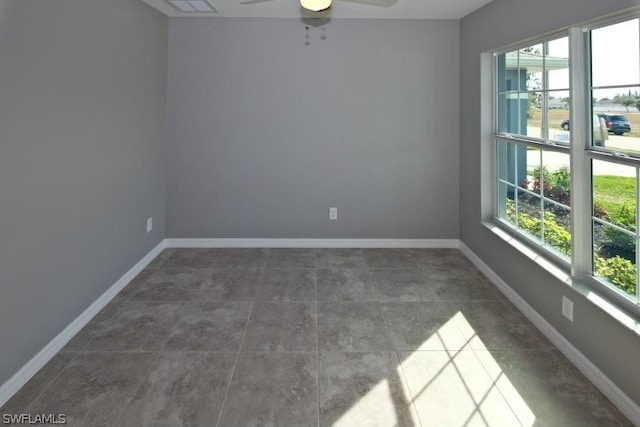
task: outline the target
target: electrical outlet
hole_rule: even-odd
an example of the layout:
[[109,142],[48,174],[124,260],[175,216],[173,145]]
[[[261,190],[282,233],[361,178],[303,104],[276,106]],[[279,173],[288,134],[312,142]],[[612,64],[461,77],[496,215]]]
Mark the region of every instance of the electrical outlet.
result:
[[332,220],[337,220],[337,207],[330,207],[329,210],[329,219]]
[[147,233],[151,231],[153,227],[152,218],[153,217],[149,217],[147,220],[146,225],[146,229]]
[[562,300],[562,314],[568,319],[572,322],[573,322],[573,302],[569,299],[563,295]]

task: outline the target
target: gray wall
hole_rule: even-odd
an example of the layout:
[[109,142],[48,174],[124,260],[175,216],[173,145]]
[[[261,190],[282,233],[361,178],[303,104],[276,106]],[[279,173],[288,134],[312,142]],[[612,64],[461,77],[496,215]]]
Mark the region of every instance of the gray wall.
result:
[[[530,260],[516,251],[481,225],[481,181],[484,177],[481,172],[480,67],[480,53],[638,4],[637,0],[610,0],[603,2],[586,2],[582,0],[540,0],[533,2],[521,0],[495,0],[487,6],[464,18],[460,24],[460,94],[461,139],[460,154],[460,238],[533,307],[636,402],[640,405],[640,340],[637,335],[624,328],[601,310],[547,273]],[[574,301],[574,322],[570,323],[561,316],[561,297],[564,293]]]
[[[0,0],[0,347],[0,385],[41,349],[141,258],[164,238],[165,188],[165,144],[166,68],[168,25],[166,18],[138,0]],[[152,215],[155,229],[147,235],[144,222]]]
[[[167,237],[360,238],[458,238],[458,49],[458,21],[332,20],[327,25],[306,30],[304,22],[294,19],[238,19],[170,20],[168,87],[168,188]],[[339,221],[328,221],[328,207],[338,206]]]

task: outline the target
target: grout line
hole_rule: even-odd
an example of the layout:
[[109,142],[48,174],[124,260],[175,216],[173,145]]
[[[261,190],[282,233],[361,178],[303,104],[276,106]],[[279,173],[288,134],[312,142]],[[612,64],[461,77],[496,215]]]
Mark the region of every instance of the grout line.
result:
[[112,426],[117,426],[120,420],[128,408],[130,406],[142,385],[149,374],[154,364],[159,357],[159,355],[155,353],[152,353],[151,361],[140,381],[132,393],[130,397],[123,406],[123,408],[119,415],[115,420]]
[[219,426],[221,421],[224,410],[229,392],[235,375],[238,362],[241,354],[243,354],[242,350],[246,336],[246,335],[256,301],[258,290],[264,274],[267,259],[269,250],[268,248],[264,259],[263,264],[260,270],[260,274],[258,280],[258,284],[256,287],[256,292],[254,298],[254,300],[251,304],[248,317],[245,326],[243,334],[238,350],[231,373],[229,376],[229,380],[221,406],[217,421],[215,426]]
[[[117,418],[113,426],[117,425],[124,414],[133,401],[136,395],[147,377],[150,373],[154,363],[158,360],[160,356],[160,352],[164,349],[166,345],[169,341],[172,335],[171,330],[169,330],[166,338],[163,343],[160,347],[160,351],[153,352],[152,360],[147,368],[145,373],[129,399],[124,406],[120,414]],[[205,268],[205,276],[210,278],[210,268]],[[177,322],[177,312],[172,313],[174,317],[174,321]]]
[[[100,332],[103,332],[105,325],[113,320],[119,312],[123,310],[125,306],[129,303],[129,300],[121,302],[114,302],[113,304],[117,306],[112,315],[100,321],[100,328],[92,333],[87,341],[78,351],[78,353],[85,352],[89,345],[93,342]],[[110,305],[108,303],[96,316],[97,317],[104,310]],[[82,330],[82,329],[76,333],[72,339],[76,337]],[[90,323],[96,319],[94,317],[85,327],[89,326]],[[64,350],[65,346],[59,352]]]
[[[485,351],[491,353],[491,351],[514,351],[512,350],[506,350],[498,349],[500,350],[484,349],[476,349],[471,346],[468,346],[473,355],[480,365],[492,384],[492,388],[496,390],[512,413],[514,417],[521,426],[523,426],[522,422],[516,411],[512,406],[507,398],[503,393],[500,387],[498,386],[497,381],[502,375],[506,376],[502,370],[496,379],[492,378],[491,372],[487,368],[478,355],[477,351]],[[518,352],[521,350],[517,350]]]
[[398,368],[396,369],[400,371],[401,378],[404,384],[402,384],[402,388],[406,390],[409,400],[411,407],[412,407],[416,417],[421,426],[424,425],[422,421],[415,405],[414,399],[411,392],[400,358],[398,354],[398,349],[393,338],[390,327],[382,309],[380,302],[377,307],[382,317],[383,323],[387,331],[387,333],[392,344],[393,350],[392,352],[395,356],[398,363]]
[[[45,394],[45,393],[52,385],[62,374],[67,368],[80,354],[80,352],[75,353],[69,361],[63,367],[41,391],[22,408],[23,412],[27,412],[27,411],[37,400],[39,398]],[[47,365],[45,364],[38,372],[42,371]],[[62,352],[57,352],[56,356],[60,354]],[[25,384],[21,389],[27,385]],[[14,396],[18,394],[15,392]],[[5,406],[7,402],[6,401]]]

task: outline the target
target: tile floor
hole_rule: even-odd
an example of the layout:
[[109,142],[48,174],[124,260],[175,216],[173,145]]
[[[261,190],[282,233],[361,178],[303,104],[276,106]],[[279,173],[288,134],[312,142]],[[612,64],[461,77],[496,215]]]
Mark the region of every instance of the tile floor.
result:
[[398,249],[173,249],[164,251],[1,409],[0,413],[65,413],[70,426],[259,426],[520,426],[603,426],[632,424],[582,375],[456,250]]

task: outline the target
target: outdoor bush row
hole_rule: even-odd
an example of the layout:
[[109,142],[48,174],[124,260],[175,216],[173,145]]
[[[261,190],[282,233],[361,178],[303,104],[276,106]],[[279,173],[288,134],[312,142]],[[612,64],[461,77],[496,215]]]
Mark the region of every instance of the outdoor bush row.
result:
[[[537,237],[541,236],[542,223],[544,226],[544,241],[555,249],[566,256],[570,256],[571,248],[571,235],[567,230],[556,222],[556,215],[549,211],[544,212],[544,221],[519,211],[518,214],[518,226],[523,230]],[[617,287],[630,294],[635,295],[636,285],[636,265],[630,261],[617,255],[609,258],[605,258],[594,253],[595,268],[596,273],[604,278]],[[515,206],[513,200],[507,200],[507,217],[510,221],[515,222]]]
[[[569,206],[571,205],[570,186],[570,174],[567,166],[553,172],[544,167],[539,167],[529,172],[533,180],[521,183],[533,191],[559,203]],[[594,216],[632,232],[636,230],[635,212],[636,208],[635,203],[628,201],[620,202],[605,201],[596,199],[593,208]],[[635,237],[611,227],[604,227],[604,233],[608,240],[602,245],[608,248],[609,252],[621,255],[623,257],[634,257],[635,250]],[[613,178],[617,181],[626,179],[623,177],[605,177],[607,182],[607,189],[612,183],[615,191],[615,182],[609,183]],[[613,198],[620,198],[618,194],[613,193]],[[540,190],[542,185],[542,193]]]

